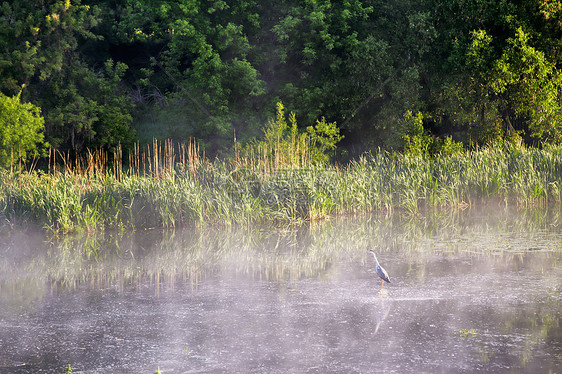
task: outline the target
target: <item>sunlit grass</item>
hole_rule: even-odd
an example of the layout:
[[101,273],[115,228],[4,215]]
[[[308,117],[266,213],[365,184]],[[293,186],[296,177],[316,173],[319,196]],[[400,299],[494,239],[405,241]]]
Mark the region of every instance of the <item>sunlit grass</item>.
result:
[[562,146],[543,149],[528,148],[489,148],[448,156],[430,157],[382,152],[366,155],[344,166],[308,164],[304,166],[278,168],[264,167],[256,160],[227,159],[211,161],[202,157],[194,143],[180,146],[156,142],[144,151],[137,148],[129,157],[129,169],[123,168],[119,149],[111,158],[101,152],[92,153],[86,158],[71,162],[66,158],[62,168],[54,160],[47,171],[0,172],[0,217],[11,224],[32,223],[56,232],[91,231],[103,229],[139,229],[155,227],[175,227],[208,223],[219,224],[249,224],[257,222],[300,223],[322,219],[338,214],[353,214],[385,210],[404,210],[416,215],[423,208],[463,207],[492,200],[508,205],[526,206],[559,203],[562,199]]

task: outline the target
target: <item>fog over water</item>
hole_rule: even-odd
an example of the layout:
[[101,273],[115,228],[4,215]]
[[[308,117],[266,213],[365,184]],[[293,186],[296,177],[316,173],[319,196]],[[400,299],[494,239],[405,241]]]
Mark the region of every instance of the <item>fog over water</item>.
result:
[[[0,228],[0,373],[62,373],[69,363],[73,373],[154,373],[159,367],[162,373],[372,373],[467,373],[478,372],[519,373],[560,373],[562,369],[562,208],[511,209],[495,206],[451,211],[431,211],[415,216],[400,213],[337,218],[300,227],[211,227],[81,235],[53,238],[41,233]],[[392,283],[381,286],[369,248],[374,249],[382,266],[389,272]]]

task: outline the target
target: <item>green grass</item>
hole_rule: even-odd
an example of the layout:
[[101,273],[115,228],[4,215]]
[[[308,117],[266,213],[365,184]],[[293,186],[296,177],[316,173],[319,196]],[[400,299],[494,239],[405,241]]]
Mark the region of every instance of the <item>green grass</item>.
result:
[[173,227],[214,223],[227,225],[260,222],[299,223],[321,219],[338,214],[352,214],[385,210],[403,210],[416,214],[423,208],[462,207],[492,200],[508,205],[525,206],[558,203],[562,200],[562,146],[543,149],[528,148],[488,148],[449,156],[429,157],[381,152],[365,156],[344,166],[310,164],[305,166],[277,168],[264,167],[256,161],[224,160],[209,161],[200,157],[192,144],[175,151],[171,145],[154,143],[148,155],[136,153],[135,167],[123,171],[121,167],[108,167],[107,156],[93,154],[88,160],[59,169],[52,167],[48,171],[0,172],[0,217],[11,224],[32,223],[56,232],[92,231],[106,229],[139,229],[155,227]]

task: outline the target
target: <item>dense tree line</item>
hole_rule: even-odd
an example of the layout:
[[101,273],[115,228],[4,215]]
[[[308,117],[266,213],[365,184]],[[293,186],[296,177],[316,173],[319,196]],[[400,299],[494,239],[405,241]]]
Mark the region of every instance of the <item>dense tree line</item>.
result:
[[[192,136],[203,142],[210,155],[231,148],[233,136],[243,141],[260,134],[279,101],[294,114],[305,128],[321,118],[336,123],[344,137],[341,145],[353,154],[375,147],[399,149],[416,144],[432,148],[452,139],[470,146],[508,139],[529,144],[558,143],[562,140],[562,6],[560,0],[341,0],[281,0],[274,2],[254,0],[122,0],[13,0],[0,5],[0,100],[16,99],[42,110],[45,141],[63,151],[83,152],[86,148],[111,148],[121,144],[127,147],[137,139],[147,140],[154,136],[185,140]],[[2,120],[1,126],[7,128],[10,120]],[[0,147],[11,145],[3,138]]]

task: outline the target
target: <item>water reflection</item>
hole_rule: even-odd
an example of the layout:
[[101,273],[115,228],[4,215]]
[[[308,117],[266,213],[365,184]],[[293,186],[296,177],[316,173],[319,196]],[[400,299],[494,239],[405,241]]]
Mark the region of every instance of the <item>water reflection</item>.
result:
[[388,316],[390,312],[391,308],[391,302],[390,302],[384,299],[388,296],[388,291],[383,290],[379,291],[379,293],[382,298],[380,302],[379,306],[377,309],[376,317],[375,319],[376,323],[374,331],[374,335],[378,332],[381,325]]
[[[559,206],[540,210],[512,210],[498,207],[492,210],[432,211],[419,216],[395,214],[341,218],[297,228],[273,229],[269,227],[235,228],[209,228],[86,235],[53,239],[38,233],[5,231],[0,239],[0,370],[10,368],[10,372],[60,372],[67,362],[85,372],[154,372],[157,366],[174,372],[201,371],[260,372],[425,372],[494,371],[538,372],[559,371],[562,354],[560,315],[562,280],[562,225]],[[367,248],[377,248],[377,256],[394,281],[382,288]]]

